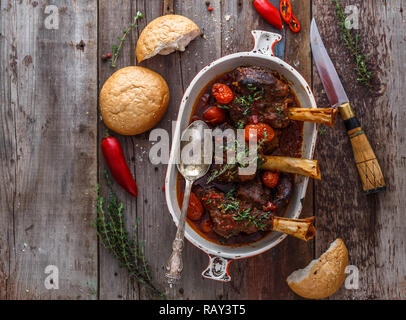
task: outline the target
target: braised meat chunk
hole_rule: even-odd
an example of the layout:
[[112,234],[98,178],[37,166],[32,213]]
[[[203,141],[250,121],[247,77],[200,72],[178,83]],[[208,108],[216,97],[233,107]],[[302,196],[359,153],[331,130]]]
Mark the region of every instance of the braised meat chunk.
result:
[[209,212],[213,225],[213,231],[225,238],[237,235],[241,233],[250,234],[260,231],[272,230],[272,224],[273,214],[256,208],[249,202],[243,201],[228,194],[220,192],[213,188],[206,189],[198,188],[194,191],[201,197],[205,209]]
[[288,117],[288,109],[294,101],[289,95],[290,93],[288,84],[280,79],[276,74],[259,67],[240,67],[235,70],[233,74],[237,92],[242,94],[234,100],[230,108],[230,117],[236,125],[249,123],[252,115],[256,116],[259,122],[269,123],[274,128],[284,128],[288,126],[290,121]]
[[289,91],[289,86],[285,83],[280,80],[272,73],[262,68],[258,67],[238,67],[234,72],[234,79],[243,89],[243,93],[249,93],[253,87],[263,87],[267,93],[271,96],[286,96]]
[[254,207],[261,208],[266,206],[271,199],[271,189],[265,188],[259,178],[255,179],[255,180],[244,183],[238,185],[237,193],[237,197],[242,200],[252,203]]

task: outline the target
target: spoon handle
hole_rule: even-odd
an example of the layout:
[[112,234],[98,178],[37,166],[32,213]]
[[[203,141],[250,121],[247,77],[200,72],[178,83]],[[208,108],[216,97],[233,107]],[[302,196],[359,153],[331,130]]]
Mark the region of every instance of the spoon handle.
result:
[[186,218],[193,181],[186,179],[186,184],[185,188],[181,214],[179,220],[177,232],[174,240],[172,246],[173,251],[168,261],[166,268],[167,269],[166,276],[168,280],[168,284],[172,287],[181,277],[181,273],[183,268],[182,253],[184,245],[184,241],[185,225]]

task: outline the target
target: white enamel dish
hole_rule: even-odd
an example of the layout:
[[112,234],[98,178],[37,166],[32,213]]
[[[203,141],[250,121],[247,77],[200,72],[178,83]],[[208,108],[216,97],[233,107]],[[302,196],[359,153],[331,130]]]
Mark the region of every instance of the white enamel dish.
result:
[[[176,190],[178,173],[174,156],[179,148],[180,137],[184,129],[188,126],[195,102],[202,90],[210,82],[219,76],[240,66],[256,66],[263,67],[277,72],[287,79],[302,107],[317,108],[316,103],[310,87],[302,76],[291,66],[273,54],[273,46],[282,39],[281,35],[258,30],[252,31],[255,41],[255,45],[252,51],[232,54],[221,58],[208,65],[197,74],[190,84],[183,97],[180,107],[173,139],[172,148],[165,181],[165,192],[168,208],[175,223],[177,226],[180,213]],[[210,260],[207,269],[203,271],[202,275],[207,278],[222,281],[230,281],[231,277],[228,273],[228,266],[231,260],[251,257],[262,253],[274,247],[288,236],[277,232],[272,232],[257,242],[237,247],[225,246],[211,242],[203,237],[187,224],[185,233],[185,237],[194,245],[209,255]],[[303,201],[305,196],[309,177],[296,176],[294,191],[287,208],[285,218],[297,218],[301,215]],[[314,123],[305,122],[302,150],[303,158],[312,159],[314,153],[317,135],[317,127]]]

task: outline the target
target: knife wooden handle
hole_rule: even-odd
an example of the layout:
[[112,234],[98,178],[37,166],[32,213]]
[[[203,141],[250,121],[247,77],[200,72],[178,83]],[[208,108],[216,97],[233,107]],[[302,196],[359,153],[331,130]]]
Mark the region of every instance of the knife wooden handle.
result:
[[348,135],[349,135],[353,150],[356,164],[362,182],[363,190],[367,193],[373,193],[387,189],[386,187],[382,171],[371,146],[359,122],[353,112],[349,103],[345,103],[339,107],[340,112],[347,130]]

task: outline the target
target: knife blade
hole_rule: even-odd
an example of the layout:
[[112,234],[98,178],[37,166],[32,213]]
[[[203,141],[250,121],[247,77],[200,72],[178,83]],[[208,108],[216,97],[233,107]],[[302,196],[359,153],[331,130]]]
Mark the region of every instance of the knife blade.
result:
[[328,98],[332,106],[339,109],[352,145],[356,165],[361,179],[363,190],[368,193],[374,193],[385,189],[386,187],[382,172],[373,150],[362,128],[351,107],[350,102],[339,77],[333,63],[330,58],[324,45],[316,24],[314,17],[311,23],[310,36],[310,40],[313,57],[315,63]]
[[334,66],[327,52],[318,30],[314,17],[311,24],[310,39],[312,51],[315,63],[324,87],[329,100],[332,106],[338,106],[349,101],[340,79]]

